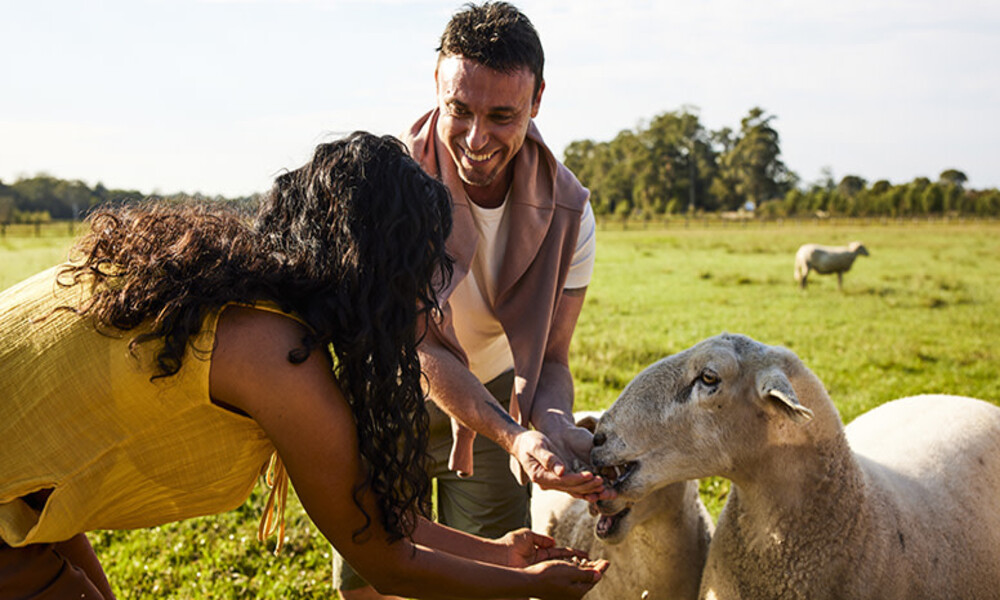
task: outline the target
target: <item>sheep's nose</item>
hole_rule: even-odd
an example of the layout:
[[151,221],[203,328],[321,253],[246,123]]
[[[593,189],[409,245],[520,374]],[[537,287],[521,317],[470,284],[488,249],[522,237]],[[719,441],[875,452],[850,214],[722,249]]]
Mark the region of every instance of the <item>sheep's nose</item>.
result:
[[601,446],[605,443],[607,438],[606,434],[602,432],[599,432],[594,435],[593,440],[593,445],[596,447]]

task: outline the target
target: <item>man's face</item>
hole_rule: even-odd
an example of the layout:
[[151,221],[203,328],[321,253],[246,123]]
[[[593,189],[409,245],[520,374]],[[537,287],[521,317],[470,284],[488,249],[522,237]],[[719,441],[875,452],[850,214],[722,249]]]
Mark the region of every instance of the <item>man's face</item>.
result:
[[493,70],[460,56],[450,56],[440,59],[435,74],[438,105],[441,111],[437,127],[438,136],[443,140],[472,199],[500,196],[496,203],[502,202],[509,180],[512,159],[520,149],[525,139],[530,120],[537,115],[544,83],[534,95],[534,76],[526,67],[516,72],[508,74]]

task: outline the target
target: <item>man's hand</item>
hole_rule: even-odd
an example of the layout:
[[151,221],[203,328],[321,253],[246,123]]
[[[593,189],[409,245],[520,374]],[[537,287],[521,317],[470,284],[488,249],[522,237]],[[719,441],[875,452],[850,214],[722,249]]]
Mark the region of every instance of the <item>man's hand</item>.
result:
[[569,425],[556,431],[550,431],[546,432],[557,453],[570,467],[572,471],[581,472],[590,470],[590,456],[593,445],[593,434],[587,429],[573,425]]
[[[578,494],[570,490],[563,490],[577,497],[592,503],[601,500],[609,500],[617,496],[616,492],[610,488],[603,485],[603,479],[592,472],[590,464],[590,455],[593,445],[593,435],[590,429],[572,424],[568,419],[549,419],[546,424],[548,428],[544,430],[556,454],[561,457],[564,463],[569,465],[571,471],[581,474],[592,475],[594,479],[601,482],[602,487],[593,493]],[[558,487],[554,489],[564,489]]]
[[511,447],[511,453],[519,462],[532,481],[544,489],[553,489],[566,492],[578,498],[593,502],[599,499],[614,497],[614,492],[605,488],[603,479],[589,471],[577,473],[571,472],[563,461],[557,454],[551,441],[541,431],[527,430],[516,436]]

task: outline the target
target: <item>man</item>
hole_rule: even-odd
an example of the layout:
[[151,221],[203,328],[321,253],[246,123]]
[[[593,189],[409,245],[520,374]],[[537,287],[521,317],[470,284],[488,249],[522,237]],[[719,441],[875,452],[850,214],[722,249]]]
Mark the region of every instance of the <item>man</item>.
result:
[[[447,185],[452,194],[454,223],[447,250],[456,260],[452,284],[439,295],[442,309],[432,320],[419,352],[430,395],[432,474],[438,479],[438,519],[452,527],[482,536],[495,537],[529,524],[529,478],[543,487],[559,489],[588,500],[612,497],[599,476],[575,468],[588,463],[593,436],[572,423],[573,383],[568,364],[568,350],[593,267],[595,224],[588,193],[545,145],[532,120],[537,115],[544,87],[542,46],[533,25],[518,9],[502,1],[468,6],[453,16],[442,35],[436,72],[437,107],[419,119],[404,138],[417,162]],[[334,569],[335,582],[345,600],[380,597],[349,571],[339,573],[340,563]]]

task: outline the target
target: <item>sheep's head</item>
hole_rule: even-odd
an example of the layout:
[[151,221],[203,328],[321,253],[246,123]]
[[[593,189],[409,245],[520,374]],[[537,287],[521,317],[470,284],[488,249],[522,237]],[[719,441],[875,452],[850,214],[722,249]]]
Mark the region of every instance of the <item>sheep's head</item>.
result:
[[804,369],[793,353],[782,348],[766,346],[744,336],[723,334],[704,341],[689,349],[654,363],[633,379],[601,419],[596,430],[591,458],[594,466],[619,493],[616,499],[597,503],[600,511],[607,515],[615,514],[660,488],[679,481],[717,475],[728,476],[750,455],[762,448],[791,424],[796,427],[812,418],[812,412],[800,404],[788,376],[788,371]]
[[850,243],[848,247],[850,251],[856,255],[869,256],[869,253],[863,244],[859,241],[855,241]]

